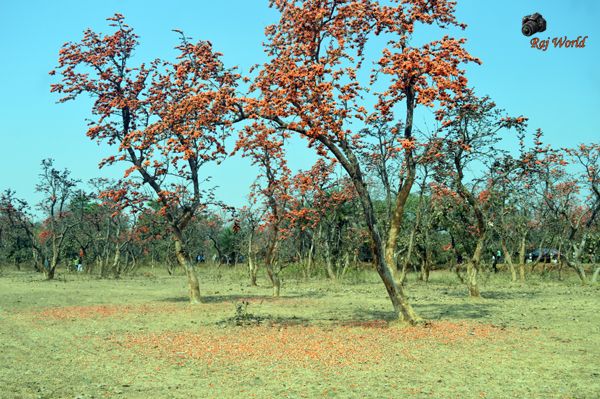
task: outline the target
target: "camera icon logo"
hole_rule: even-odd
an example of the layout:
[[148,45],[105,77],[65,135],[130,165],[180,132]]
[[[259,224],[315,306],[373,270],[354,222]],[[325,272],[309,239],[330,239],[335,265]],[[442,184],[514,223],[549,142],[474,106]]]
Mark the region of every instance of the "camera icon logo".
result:
[[535,13],[530,15],[524,16],[522,20],[522,33],[526,36],[530,36],[536,33],[540,32],[544,32],[546,29],[546,21],[541,14]]

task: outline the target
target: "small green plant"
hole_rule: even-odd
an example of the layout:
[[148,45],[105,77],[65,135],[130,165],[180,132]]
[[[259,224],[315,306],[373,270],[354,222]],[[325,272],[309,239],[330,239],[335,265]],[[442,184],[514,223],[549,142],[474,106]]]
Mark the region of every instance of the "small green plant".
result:
[[243,302],[236,303],[235,316],[236,319],[242,319],[247,318],[248,314],[247,309],[249,302],[245,301],[241,301]]
[[224,326],[248,326],[257,325],[261,324],[264,320],[264,318],[260,316],[254,315],[248,312],[249,301],[242,301],[235,304],[235,312],[234,316],[226,319],[218,323],[219,325]]

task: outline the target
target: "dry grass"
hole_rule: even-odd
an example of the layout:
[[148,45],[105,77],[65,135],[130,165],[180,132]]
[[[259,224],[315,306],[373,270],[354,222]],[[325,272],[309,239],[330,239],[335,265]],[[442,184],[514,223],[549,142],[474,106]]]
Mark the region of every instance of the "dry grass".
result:
[[[473,302],[464,296],[464,288],[444,274],[435,274],[429,286],[413,282],[408,286],[417,310],[431,322],[424,326],[402,328],[389,323],[391,312],[383,287],[373,279],[362,283],[287,282],[281,299],[269,298],[269,286],[248,287],[235,270],[217,276],[206,270],[201,274],[206,302],[194,307],[185,302],[186,283],[182,277],[139,278],[110,281],[68,275],[65,281],[43,282],[34,274],[8,274],[0,279],[0,351],[3,360],[0,370],[0,398],[142,398],[331,397],[400,398],[600,398],[599,349],[600,339],[599,286],[579,287],[574,279],[560,283],[532,278],[526,286],[511,286],[504,276],[491,276],[482,289],[487,299]],[[229,322],[241,318],[246,322],[240,327]],[[240,303],[247,303],[239,315]]]

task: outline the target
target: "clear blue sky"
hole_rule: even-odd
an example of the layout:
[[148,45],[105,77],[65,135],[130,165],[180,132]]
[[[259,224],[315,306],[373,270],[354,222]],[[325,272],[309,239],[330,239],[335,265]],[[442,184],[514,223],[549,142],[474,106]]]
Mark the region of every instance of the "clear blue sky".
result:
[[[41,158],[56,158],[56,166],[71,168],[74,177],[84,180],[97,176],[120,177],[119,168],[97,169],[97,162],[108,152],[85,137],[85,118],[89,117],[89,101],[78,101],[59,105],[49,91],[51,80],[48,73],[56,64],[58,50],[64,42],[79,40],[85,27],[107,32],[106,18],[117,12],[123,13],[142,39],[137,55],[140,59],[171,58],[177,36],[170,29],[179,28],[195,39],[210,40],[216,49],[224,53],[227,64],[239,66],[244,73],[250,65],[262,60],[263,27],[275,21],[276,14],[267,7],[268,0],[190,1],[42,1],[0,0],[0,152],[0,190],[11,188],[31,202],[39,200],[34,191]],[[488,94],[501,106],[513,114],[522,114],[530,118],[530,127],[544,129],[548,143],[561,146],[571,146],[581,142],[598,142],[600,135],[600,45],[600,2],[593,0],[500,0],[496,1],[458,0],[458,18],[469,25],[463,35],[469,39],[468,46],[471,53],[482,59],[484,65],[469,68],[468,78],[480,94]],[[208,171],[219,188],[218,197],[235,206],[244,204],[248,189],[256,174],[245,160],[234,158]],[[531,49],[527,38],[520,33],[521,16],[539,11],[549,23],[541,38],[589,36],[584,49],[556,49],[551,47],[545,52]],[[292,149],[289,162],[294,169],[310,167],[306,150]]]

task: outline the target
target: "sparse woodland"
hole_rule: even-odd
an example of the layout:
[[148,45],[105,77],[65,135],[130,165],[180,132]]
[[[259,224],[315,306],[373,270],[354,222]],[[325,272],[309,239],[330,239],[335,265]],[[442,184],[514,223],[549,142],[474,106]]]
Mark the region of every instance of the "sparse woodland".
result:
[[[587,47],[539,52],[517,28],[502,49],[503,32],[517,27],[523,2],[457,2],[450,0],[242,0],[229,2],[104,2],[9,4],[0,6],[10,35],[2,75],[8,124],[3,172],[11,181],[0,189],[0,399],[109,398],[315,398],[596,399],[600,397],[600,144],[596,136],[597,73],[585,78],[577,75],[596,70],[597,6],[589,2],[537,2],[548,18],[548,36],[567,25],[589,39]],[[41,81],[36,73],[48,80],[41,88],[56,104],[31,89]],[[98,149],[98,160],[81,151],[87,143]],[[175,26],[161,29],[173,20],[195,31],[194,35]],[[81,22],[95,27],[77,35]],[[255,29],[265,21],[275,22],[262,32]],[[50,40],[37,40],[51,26]],[[42,136],[56,142],[46,149]]]
[[[442,269],[452,271],[468,296],[486,296],[479,283],[483,275],[496,272],[509,274],[512,283],[526,283],[531,274],[548,274],[558,281],[575,273],[583,284],[597,283],[600,268],[597,257],[600,244],[600,143],[584,143],[553,147],[545,143],[542,130],[528,124],[527,115],[509,115],[494,100],[470,85],[465,66],[482,62],[465,49],[465,40],[446,35],[417,46],[415,37],[432,28],[464,29],[451,1],[311,1],[273,0],[270,5],[280,13],[279,22],[265,29],[266,61],[245,74],[223,62],[222,55],[209,41],[190,38],[178,30],[177,58],[140,61],[133,54],[144,43],[120,13],[110,17],[103,33],[88,30],[60,48],[52,89],[59,103],[92,97],[87,136],[112,151],[113,155],[99,161],[101,169],[124,163],[128,169],[120,181],[98,178],[86,183],[51,159],[41,160],[36,188],[42,201],[31,205],[11,189],[0,196],[0,263],[3,268],[33,269],[50,279],[61,273],[81,273],[108,279],[154,270],[185,271],[191,303],[203,302],[202,284],[197,275],[197,268],[246,267],[249,285],[257,285],[257,278],[273,287],[273,296],[285,295],[284,278],[342,280],[358,270],[372,270],[378,274],[398,319],[413,325],[422,321],[409,299],[411,286]],[[201,177],[207,165],[217,166],[228,157],[246,157],[252,162],[257,180],[248,190],[247,207],[232,207],[230,198],[219,198],[213,193],[214,182]],[[319,156],[315,164],[297,172],[288,167],[286,155],[291,138],[299,138]],[[429,111],[436,126],[427,130],[414,122],[415,111]]]

